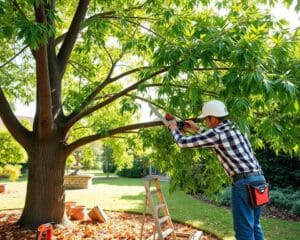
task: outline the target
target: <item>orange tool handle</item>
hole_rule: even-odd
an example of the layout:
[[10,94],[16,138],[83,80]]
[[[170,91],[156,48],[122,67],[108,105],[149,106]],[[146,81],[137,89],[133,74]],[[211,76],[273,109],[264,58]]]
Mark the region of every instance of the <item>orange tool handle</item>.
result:
[[37,231],[38,231],[37,233],[36,240],[50,240],[52,239],[53,231],[53,227],[51,223],[45,223],[47,224],[43,224],[39,226]]

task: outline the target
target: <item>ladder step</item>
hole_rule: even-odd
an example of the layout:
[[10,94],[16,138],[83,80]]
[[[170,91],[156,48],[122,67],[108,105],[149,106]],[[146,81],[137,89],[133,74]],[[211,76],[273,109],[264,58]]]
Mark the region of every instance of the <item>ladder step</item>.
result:
[[166,229],[166,230],[162,232],[163,239],[170,235],[173,231],[174,233],[174,229],[170,228]]
[[[162,233],[163,240],[165,240],[166,237],[171,234],[174,230],[172,229],[168,229],[163,232]],[[153,240],[158,239],[160,240],[159,237],[158,233],[154,233],[156,234],[152,234],[149,238],[148,236],[147,240]]]
[[167,206],[164,204],[159,204],[155,206],[155,210],[158,211],[158,210],[163,208]]
[[200,240],[202,235],[203,235],[203,232],[201,231],[196,231],[192,233],[186,233],[178,232],[174,232],[176,233],[176,237],[180,238],[184,238],[190,240]]
[[153,189],[149,191],[151,192],[149,193],[153,194],[158,193],[158,190],[157,189]]
[[146,239],[147,240],[153,240],[158,239],[158,237],[157,232],[154,236],[153,234]]
[[144,176],[144,180],[149,180],[147,181],[154,180],[158,180],[159,179],[159,175],[149,175],[145,177]]
[[171,218],[167,215],[168,216],[165,216],[159,219],[159,224],[163,224],[164,223],[169,219]]
[[158,234],[159,233],[154,233],[156,234],[153,234],[146,239],[147,240],[160,240]]
[[201,231],[196,231],[196,232],[190,235],[189,240],[200,240],[203,232]]
[[[162,234],[163,240],[173,232],[175,233],[173,229],[170,228],[162,232]],[[150,240],[159,239],[159,235],[156,233],[147,238],[147,240]]]

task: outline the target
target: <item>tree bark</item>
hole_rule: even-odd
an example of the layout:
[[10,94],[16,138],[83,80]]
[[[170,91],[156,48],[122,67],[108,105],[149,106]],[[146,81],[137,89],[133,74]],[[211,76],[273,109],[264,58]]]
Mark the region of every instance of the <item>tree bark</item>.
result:
[[60,135],[55,135],[50,138],[42,140],[40,139],[33,140],[32,150],[28,153],[29,157],[27,192],[25,206],[21,217],[19,221],[20,226],[31,229],[36,229],[41,224],[49,222],[61,223],[65,221],[64,206],[65,197],[64,182],[64,177],[65,161],[66,157],[64,153],[64,145],[60,140]]

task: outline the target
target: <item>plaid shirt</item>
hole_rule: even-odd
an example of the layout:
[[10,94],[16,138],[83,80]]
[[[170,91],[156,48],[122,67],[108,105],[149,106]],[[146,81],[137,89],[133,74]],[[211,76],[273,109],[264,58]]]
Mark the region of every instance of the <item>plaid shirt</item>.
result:
[[183,148],[204,147],[210,147],[214,149],[227,175],[231,177],[236,174],[240,173],[249,172],[261,171],[261,168],[254,154],[250,144],[248,138],[241,133],[239,129],[231,122],[229,120],[225,120],[216,127],[191,136],[186,136],[182,134],[179,130],[173,130],[172,133],[176,142],[177,142],[179,146]]

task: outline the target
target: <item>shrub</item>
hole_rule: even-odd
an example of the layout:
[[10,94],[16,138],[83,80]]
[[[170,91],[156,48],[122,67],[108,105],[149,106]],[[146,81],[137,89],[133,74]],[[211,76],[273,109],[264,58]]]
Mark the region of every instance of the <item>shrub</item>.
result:
[[295,215],[300,216],[300,200],[298,200],[292,203],[291,213]]
[[117,167],[115,160],[113,156],[113,150],[112,148],[105,145],[103,147],[103,160],[102,169],[104,173],[114,173],[116,171]]
[[0,153],[0,176],[8,177],[10,181],[14,181],[18,179],[20,177],[21,173],[21,164],[26,162],[26,153],[24,149],[19,145],[7,131],[0,131],[0,140],[1,144]]
[[140,178],[148,174],[148,170],[149,169],[145,168],[144,163],[142,160],[138,159],[134,159],[132,167],[128,168],[124,168],[119,171],[118,171],[117,175],[125,177],[134,178]]
[[294,191],[291,195],[291,199],[293,202],[296,201],[300,200],[300,191]]
[[[277,188],[270,190],[270,205],[271,209],[273,207],[287,210],[292,214],[298,216],[300,216],[300,191],[296,191],[291,187],[289,187],[284,189],[280,188]],[[216,194],[216,197],[214,201],[216,204],[224,206],[231,206],[231,186],[224,188]],[[211,197],[209,199],[212,201]]]
[[113,162],[104,162],[102,165],[102,169],[104,173],[115,173],[115,172],[117,169],[117,167],[115,163]]
[[266,177],[267,177],[273,187],[285,188],[288,186],[292,186],[293,189],[299,189],[300,173],[300,164],[299,157],[291,157],[288,155],[283,153],[275,154],[275,152],[268,148],[262,150],[257,150],[256,153]]
[[290,207],[290,205],[288,199],[284,193],[279,189],[275,190],[271,190],[269,196],[270,194],[270,198],[271,204],[275,206],[276,207],[285,208]]
[[1,166],[10,165],[17,165],[26,162],[27,158],[26,159],[27,156],[25,151],[17,141],[6,131],[0,131],[0,140],[1,144],[0,153],[0,164]]
[[10,181],[15,181],[20,178],[21,172],[21,165],[12,165],[8,164],[6,165],[2,168],[0,170],[0,176],[8,177]]
[[216,199],[216,203],[220,205],[227,206],[231,206],[231,187],[228,187],[224,188],[220,191],[217,194]]
[[294,190],[290,187],[289,187],[285,189],[279,188],[275,189],[270,191],[270,194],[271,204],[275,206],[276,207],[282,207],[288,209],[290,209],[294,203],[298,201],[300,198],[300,191],[296,191]]

